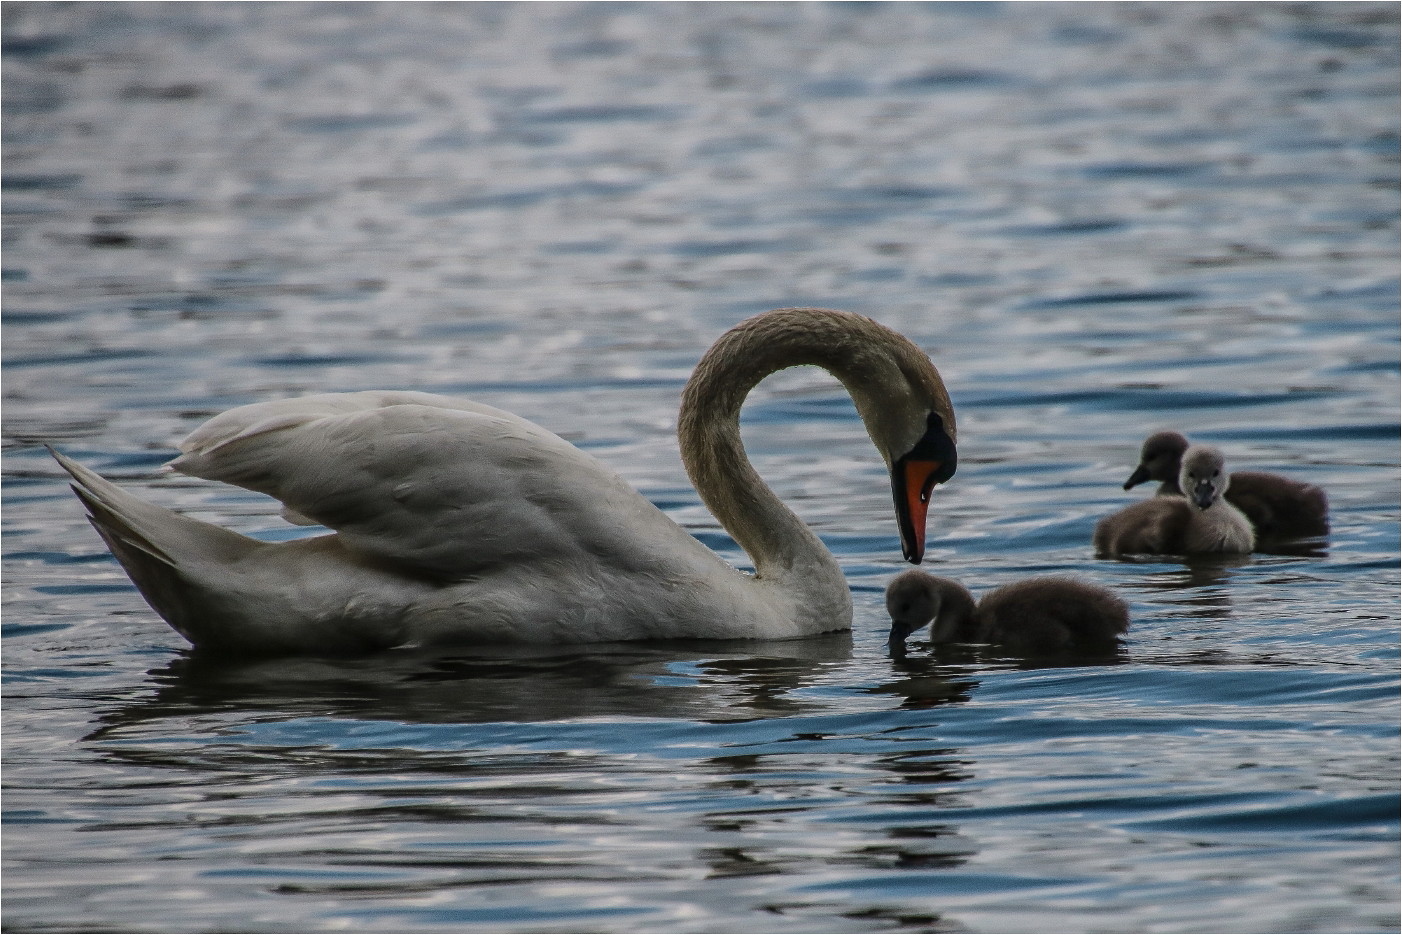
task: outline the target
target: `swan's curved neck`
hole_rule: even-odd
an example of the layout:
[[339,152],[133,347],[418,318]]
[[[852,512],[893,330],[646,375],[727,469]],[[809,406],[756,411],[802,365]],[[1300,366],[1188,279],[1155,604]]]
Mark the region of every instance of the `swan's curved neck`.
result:
[[723,335],[701,360],[684,390],[678,425],[679,444],[684,465],[702,500],[754,562],[758,578],[775,580],[806,595],[805,600],[836,600],[851,601],[837,561],[812,531],[776,496],[754,469],[743,448],[739,416],[745,397],[761,379],[781,369],[802,365],[822,366],[844,383],[863,410],[882,368],[878,331],[885,331],[868,319],[847,313],[794,310],[794,314],[772,313],[747,321]]

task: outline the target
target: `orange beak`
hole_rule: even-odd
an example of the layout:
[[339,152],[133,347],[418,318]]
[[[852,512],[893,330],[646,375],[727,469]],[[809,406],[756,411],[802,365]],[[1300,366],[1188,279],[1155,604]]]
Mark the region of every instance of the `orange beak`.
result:
[[934,485],[948,481],[954,475],[957,465],[957,451],[938,414],[930,413],[927,417],[927,430],[918,443],[905,455],[894,462],[891,473],[892,489],[904,558],[912,564],[919,564],[924,556],[927,512]]
[[901,463],[893,480],[897,502],[897,515],[905,560],[917,565],[922,561],[925,545],[926,526],[928,506],[932,490],[938,482],[942,464],[938,461],[906,460]]

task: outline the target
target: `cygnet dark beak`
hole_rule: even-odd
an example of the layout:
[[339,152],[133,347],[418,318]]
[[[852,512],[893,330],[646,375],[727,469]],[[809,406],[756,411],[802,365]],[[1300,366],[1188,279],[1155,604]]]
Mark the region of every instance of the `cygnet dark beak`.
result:
[[1197,484],[1192,488],[1190,498],[1197,507],[1204,510],[1210,507],[1216,499],[1216,493],[1210,482],[1202,482]]
[[921,628],[924,624],[916,626],[893,619],[887,642],[888,652],[891,658],[896,659],[904,658],[907,652],[906,641],[909,636]]

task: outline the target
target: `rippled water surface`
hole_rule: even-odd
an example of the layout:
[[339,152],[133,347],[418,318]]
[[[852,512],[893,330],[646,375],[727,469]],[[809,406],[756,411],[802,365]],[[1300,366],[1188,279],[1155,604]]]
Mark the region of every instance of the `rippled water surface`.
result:
[[[4,4],[4,927],[12,931],[1211,931],[1394,931],[1398,928],[1397,4]],[[679,465],[672,431],[681,386],[704,348],[730,324],[769,307],[812,304],[869,313],[919,342],[943,371],[959,415],[960,470],[932,507],[929,565],[981,589],[1034,572],[1071,571],[1116,588],[1132,604],[1133,628],[1120,658],[1092,665],[1034,665],[970,647],[885,659],[881,589],[901,564],[884,472],[845,393],[821,371],[798,370],[765,381],[745,409],[745,435],[757,466],[838,555],[856,597],[854,632],[794,643],[613,645],[231,664],[196,657],[146,606],[91,530],[40,443],[51,442],[155,501],[266,539],[292,536],[268,499],[157,472],[179,438],[222,408],[302,392],[400,387],[473,397],[534,419],[602,458],[688,529],[739,565],[747,561],[699,503]],[[1120,490],[1145,433],[1167,426],[1221,445],[1236,466],[1279,471],[1328,488],[1335,526],[1327,545],[1219,562],[1096,560],[1088,544],[1095,519],[1145,494]]]

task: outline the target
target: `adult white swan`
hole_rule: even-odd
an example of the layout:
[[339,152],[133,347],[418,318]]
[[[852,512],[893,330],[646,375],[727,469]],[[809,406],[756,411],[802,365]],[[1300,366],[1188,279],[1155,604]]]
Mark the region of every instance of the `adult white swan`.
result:
[[890,471],[903,552],[911,563],[921,561],[930,489],[952,476],[956,467],[954,413],[941,377],[911,341],[866,317],[824,309],[781,309],[753,317],[724,334],[702,358],[683,392],[678,431],[682,460],[704,503],[755,562],[753,577],[730,567],[597,460],[535,424],[490,406],[415,392],[365,392],[317,395],[242,406],[212,418],[183,441],[172,469],[269,494],[282,502],[290,521],[326,525],[335,533],[282,543],[264,543],[143,501],[56,452],[92,522],[153,608],[196,647],[234,653],[332,653],[417,644],[505,642],[565,643],[662,638],[791,638],[851,627],[851,598],[839,565],[816,536],[766,487],[745,456],[739,429],[740,404],[760,379],[783,368],[813,363],[843,382]]

